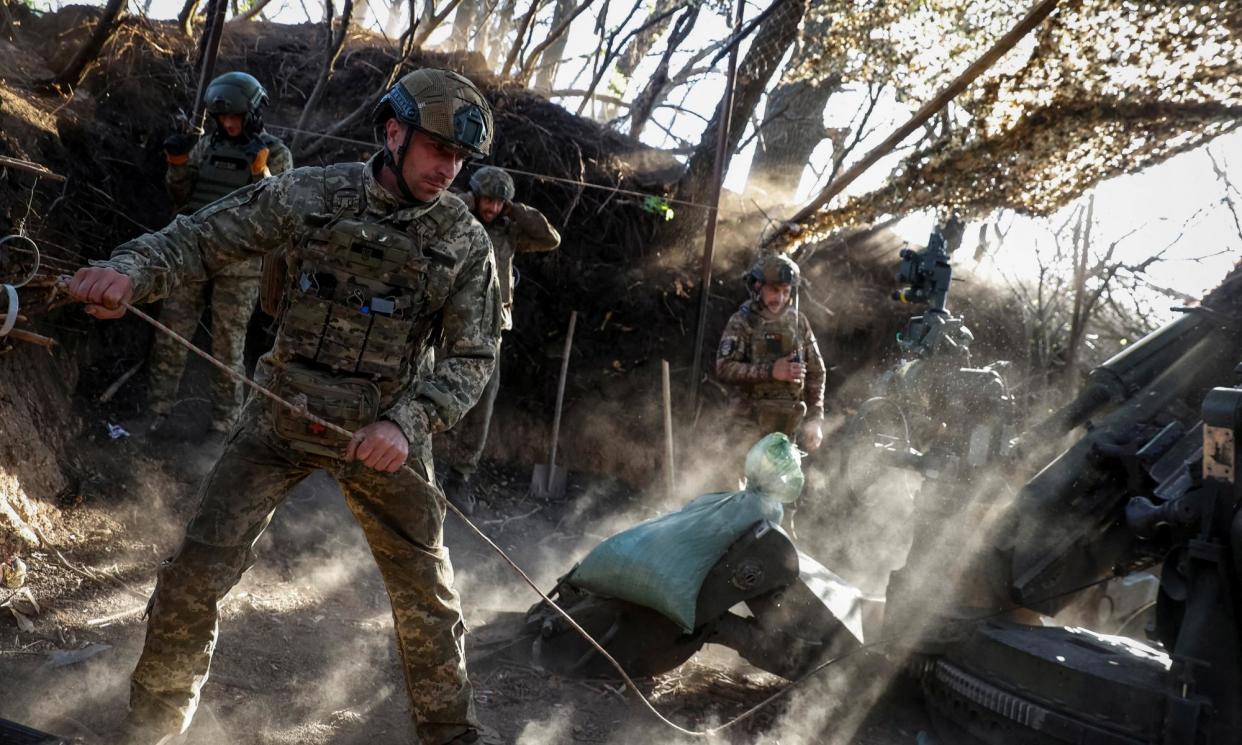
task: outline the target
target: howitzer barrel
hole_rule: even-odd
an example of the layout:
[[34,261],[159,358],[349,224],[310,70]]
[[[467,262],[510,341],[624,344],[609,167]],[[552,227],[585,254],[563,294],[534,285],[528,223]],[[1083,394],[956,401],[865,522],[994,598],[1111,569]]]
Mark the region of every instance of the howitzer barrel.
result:
[[[1094,428],[1027,482],[1018,498],[1022,508],[1013,546],[1013,596],[1021,601],[1045,597],[1103,576],[1127,552],[1131,535],[1120,519],[1129,494],[1123,466],[1107,455],[1130,446],[1143,426],[1178,408],[1181,400],[1203,394],[1212,384],[1228,378],[1236,356],[1234,346],[1200,334],[1187,350],[1171,342],[1164,347],[1174,361],[1120,406],[1099,419]],[[1056,607],[1036,609],[1050,613]]]
[[1146,336],[1092,370],[1083,389],[1075,399],[1054,413],[1031,430],[1032,439],[1037,440],[1060,437],[1079,426],[1110,404],[1121,402],[1143,387],[1189,352],[1199,340],[1220,327],[1202,310],[1187,313]]

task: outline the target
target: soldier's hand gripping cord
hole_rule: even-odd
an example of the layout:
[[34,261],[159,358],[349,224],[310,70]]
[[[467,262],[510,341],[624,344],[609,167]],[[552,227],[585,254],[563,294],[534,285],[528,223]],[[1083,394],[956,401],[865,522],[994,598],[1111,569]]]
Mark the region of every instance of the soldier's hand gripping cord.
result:
[[165,139],[163,145],[167,161],[171,165],[185,165],[188,160],[188,155],[197,142],[197,137],[191,134],[183,133],[174,133]]
[[792,353],[788,356],[780,359],[773,364],[772,373],[774,379],[783,382],[791,382],[795,383],[802,382],[804,374],[804,365],[797,361],[797,357],[796,353]]
[[245,148],[245,152],[250,161],[251,175],[258,177],[265,177],[271,175],[267,168],[267,164],[270,151],[266,144],[261,140],[256,138],[249,143]]
[[369,468],[385,472],[396,472],[405,464],[409,451],[409,443],[399,427],[391,421],[381,420],[365,426],[356,431],[348,444],[345,455],[345,461],[360,460]]
[[67,290],[71,296],[85,304],[85,310],[89,315],[102,320],[119,318],[126,313],[125,304],[131,302],[133,297],[133,284],[128,276],[111,268],[97,267],[86,267],[78,270],[68,284]]

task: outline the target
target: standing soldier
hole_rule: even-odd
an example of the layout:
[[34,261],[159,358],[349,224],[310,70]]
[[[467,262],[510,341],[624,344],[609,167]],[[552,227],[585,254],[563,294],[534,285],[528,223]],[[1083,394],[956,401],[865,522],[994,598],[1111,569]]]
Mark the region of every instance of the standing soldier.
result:
[[809,320],[797,308],[795,300],[799,281],[799,269],[792,260],[782,255],[771,254],[760,257],[744,278],[751,296],[729,320],[722,336],[716,360],[716,375],[722,382],[735,386],[738,392],[733,411],[740,438],[746,442],[744,452],[761,437],[772,432],[783,432],[810,452],[821,445],[825,368]]
[[[461,198],[487,231],[494,249],[501,286],[502,304],[502,330],[512,329],[512,299],[514,283],[513,257],[518,253],[552,251],[560,245],[560,235],[541,212],[533,207],[514,201],[515,187],[512,178],[501,168],[486,166],[477,170],[470,180],[470,192]],[[453,430],[454,458],[444,481],[445,492],[458,508],[471,515],[476,501],[468,483],[478,466],[486,443],[500,380],[500,366],[498,362],[478,403]]]
[[[213,79],[203,96],[212,124],[212,133],[202,140],[188,134],[172,134],[163,143],[168,165],[165,180],[168,191],[179,213],[190,214],[257,180],[293,169],[290,149],[263,128],[262,111],[268,100],[265,89],[252,75],[232,71]],[[164,304],[160,319],[180,335],[191,339],[206,306],[211,306],[212,353],[233,369],[242,373],[246,332],[258,297],[261,257],[254,257],[223,269],[206,281],[185,282],[171,291]],[[149,402],[153,431],[159,428],[173,410],[189,351],[166,336],[157,335],[151,349]],[[222,437],[239,413],[245,391],[234,379],[214,370],[211,429]]]
[[[474,404],[491,374],[500,342],[501,305],[499,284],[487,235],[457,197],[444,193],[467,158],[486,156],[493,136],[491,109],[473,82],[450,71],[425,69],[405,74],[380,100],[373,117],[383,149],[368,162],[301,168],[256,183],[115,250],[110,259],[77,271],[69,289],[97,319],[122,316],[124,302],[156,300],[184,282],[201,281],[224,268],[270,252],[280,252],[286,283],[263,283],[281,309],[273,349],[261,359],[255,376],[261,385],[356,434],[347,440],[258,396],[250,396],[214,467],[201,486],[199,506],[175,555],[161,566],[151,604],[145,646],[133,675],[126,745],[157,742],[188,727],[208,672],[217,635],[218,603],[254,562],[253,547],[289,489],[320,468],[335,477],[372,550],[392,602],[396,637],[420,743],[427,744],[485,742],[474,708],[464,660],[464,625],[443,534],[444,505],[432,479],[431,433],[447,430]],[[435,338],[441,339],[434,366],[426,363]]]

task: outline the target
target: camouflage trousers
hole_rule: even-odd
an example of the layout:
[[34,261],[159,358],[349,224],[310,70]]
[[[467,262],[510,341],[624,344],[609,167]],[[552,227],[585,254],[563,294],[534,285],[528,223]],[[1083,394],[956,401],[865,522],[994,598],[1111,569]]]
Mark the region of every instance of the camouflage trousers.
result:
[[451,431],[452,449],[452,468],[465,479],[471,478],[478,467],[485,449],[500,383],[500,364],[496,364],[488,381],[476,404]]
[[742,462],[751,447],[763,437],[774,432],[783,432],[793,441],[798,441],[801,426],[806,414],[806,407],[803,402],[791,400],[745,400],[738,402],[733,411],[732,437],[737,444]]
[[427,478],[422,480],[407,472],[381,473],[356,462],[349,463],[292,449],[272,432],[269,403],[252,397],[229,436],[219,460],[201,486],[199,506],[175,555],[161,565],[150,606],[145,645],[131,681],[131,721],[145,730],[171,734],[188,728],[206,679],[218,634],[219,602],[254,563],[254,546],[288,491],[313,471],[324,469],[337,479],[350,509],[363,530],[388,591],[392,607],[397,642],[420,741],[429,745],[446,742],[477,724],[464,658],[464,624],[447,548],[442,543],[445,508],[434,492],[430,443],[412,443],[408,464]]
[[[247,329],[257,301],[260,279],[254,275],[257,268],[248,262],[240,268],[219,274],[211,282],[187,284],[179,287],[165,300],[160,316],[160,321],[186,339],[192,339],[205,308],[209,305],[212,313],[210,353],[239,373],[244,372],[244,349]],[[186,367],[189,351],[165,334],[156,334],[150,354],[150,384],[148,400],[151,413],[158,416],[167,416],[173,411],[181,378]],[[212,428],[221,431],[227,431],[240,410],[244,394],[244,386],[218,370],[212,369]]]

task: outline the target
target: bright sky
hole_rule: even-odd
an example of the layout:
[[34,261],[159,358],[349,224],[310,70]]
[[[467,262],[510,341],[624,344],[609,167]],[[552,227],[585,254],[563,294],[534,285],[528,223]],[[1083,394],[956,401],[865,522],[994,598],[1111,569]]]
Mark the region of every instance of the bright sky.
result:
[[[1215,176],[1208,156],[1202,147],[1136,174],[1114,178],[1096,188],[1094,245],[1101,248],[1129,233],[1118,247],[1118,257],[1136,262],[1168,247],[1168,260],[1153,268],[1153,282],[1196,297],[1217,284],[1242,251],[1240,231],[1223,200],[1225,189]],[[669,101],[698,115],[680,113],[668,108],[657,110],[642,139],[657,147],[677,147],[679,140],[696,143],[723,90],[723,60],[719,73],[677,91]],[[976,272],[1029,278],[1036,267],[1036,248],[1051,249],[1051,226],[1063,223],[1075,206],[1071,205],[1049,219],[1031,219],[1009,214],[1001,216],[1002,228],[1010,226],[1002,252]],[[599,41],[588,31],[597,21],[590,11],[576,21],[555,87],[585,89],[590,77],[589,65],[582,74],[587,55],[593,54]],[[851,157],[859,157],[882,139],[913,110],[889,97],[877,106],[872,133],[858,145]],[[272,0],[266,15],[282,22],[297,23],[322,19],[322,0]],[[865,90],[842,92],[831,99],[825,120],[829,127],[846,127],[865,101]],[[726,19],[705,9],[684,48],[694,50],[725,36],[729,29]],[[1242,163],[1242,132],[1222,137],[1210,145],[1218,163],[1234,174]],[[901,158],[899,154],[881,160],[851,186],[847,194],[860,194],[880,186]],[[831,145],[825,141],[817,150],[802,180],[798,200],[805,200],[823,185],[811,170],[821,170],[831,156]],[[912,243],[924,243],[932,226],[932,214],[916,214],[903,219],[895,229]],[[754,141],[732,161],[724,186],[735,191],[744,188],[755,145]],[[156,18],[174,18],[183,0],[153,0],[149,13]],[[645,82],[656,61],[651,59],[637,72],[623,98],[630,99]],[[620,22],[631,8],[630,2],[607,3],[610,27]],[[978,224],[968,226],[962,254],[973,254]],[[430,38],[429,47],[445,41],[451,25],[451,18]],[[768,3],[747,0],[746,17],[755,17]],[[539,20],[546,25],[554,3],[548,2]],[[568,109],[576,111],[580,98],[561,101]],[[38,0],[42,6],[58,6],[63,0]],[[684,63],[685,55],[673,59],[674,72]],[[368,13],[367,24],[375,29],[380,22]],[[528,6],[526,0],[518,0],[519,15]],[[599,92],[608,93],[609,79],[605,78]],[[641,12],[629,28],[643,23]],[[1172,303],[1161,300],[1154,304],[1163,309]],[[132,8],[144,0],[131,0]]]

